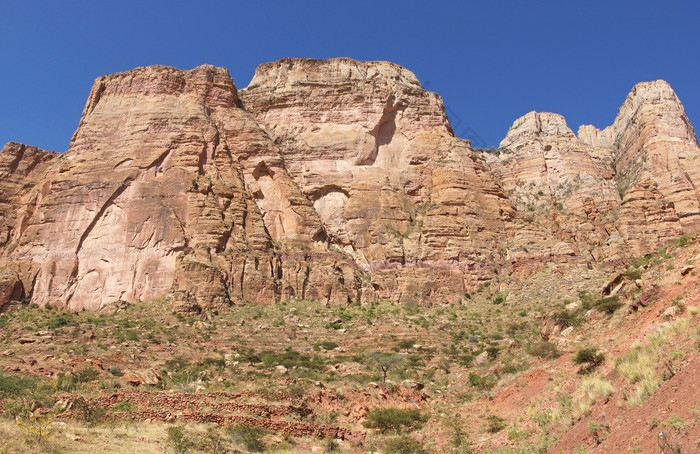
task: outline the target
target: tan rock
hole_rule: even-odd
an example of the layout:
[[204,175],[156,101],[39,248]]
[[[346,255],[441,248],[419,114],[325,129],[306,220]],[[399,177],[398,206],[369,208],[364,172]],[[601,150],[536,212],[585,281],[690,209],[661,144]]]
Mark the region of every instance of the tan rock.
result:
[[[464,295],[508,266],[527,273],[539,262],[552,261],[591,267],[593,262],[615,263],[656,250],[663,242],[700,227],[700,200],[694,189],[700,180],[700,147],[679,100],[665,81],[645,82],[634,87],[610,128],[580,127],[576,136],[558,114],[530,112],[514,122],[498,150],[472,150],[468,141],[454,137],[439,96],[423,89],[413,73],[393,63],[338,60],[286,59],[259,66],[250,85],[239,92],[225,69],[206,65],[186,71],[160,65],[97,78],[68,151],[63,156],[15,143],[6,144],[0,156],[0,311],[13,301],[29,297],[37,304],[116,311],[126,302],[167,297],[176,310],[195,312],[246,302],[266,304],[299,298],[335,305],[388,299],[409,304],[462,304]],[[543,336],[554,336],[555,327],[543,327]]]
[[[372,277],[379,296],[394,299],[419,299],[449,289],[453,295],[442,292],[448,300],[464,293],[464,284],[491,276],[493,262],[499,260],[496,248],[498,235],[504,233],[503,217],[510,216],[510,207],[496,183],[465,142],[453,137],[440,97],[423,89],[410,71],[388,62],[361,62],[340,58],[331,60],[289,59],[261,65],[249,86],[239,92],[245,107],[275,138],[280,145],[291,176],[313,203],[332,243],[343,250]],[[439,269],[451,281],[447,284],[439,274],[414,285],[415,275],[423,268]]]

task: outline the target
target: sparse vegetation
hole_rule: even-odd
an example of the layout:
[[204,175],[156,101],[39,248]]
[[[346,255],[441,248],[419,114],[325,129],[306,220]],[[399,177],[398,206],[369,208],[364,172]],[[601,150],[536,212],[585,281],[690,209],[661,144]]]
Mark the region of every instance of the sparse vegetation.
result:
[[388,454],[427,454],[427,451],[423,447],[421,443],[406,435],[403,435],[391,438],[386,442],[385,452]]
[[[85,400],[73,407],[70,423],[99,434],[135,417],[153,404],[150,400],[164,389],[178,399],[201,396],[185,405],[204,418],[219,417],[218,405],[272,405],[255,411],[290,411],[280,419],[289,422],[363,430],[347,412],[361,395],[373,402],[381,396],[389,413],[366,418],[373,448],[387,452],[429,452],[453,448],[466,453],[473,429],[489,440],[499,440],[507,435],[491,435],[508,430],[507,438],[518,445],[540,450],[553,447],[561,433],[576,421],[589,415],[596,404],[618,394],[629,407],[641,404],[666,379],[679,371],[688,357],[684,347],[674,347],[682,332],[693,346],[695,310],[688,290],[678,297],[688,318],[667,322],[648,335],[645,341],[617,359],[612,347],[595,337],[604,329],[614,329],[626,322],[620,311],[611,309],[611,316],[606,316],[608,303],[622,307],[631,297],[623,291],[610,300],[594,296],[604,280],[602,276],[592,291],[580,294],[580,303],[572,304],[580,288],[542,297],[542,286],[518,291],[506,307],[503,280],[495,279],[470,292],[469,298],[456,305],[400,305],[385,301],[331,307],[303,300],[262,307],[247,303],[200,315],[175,314],[156,303],[137,303],[115,315],[99,316],[89,312],[70,313],[25,306],[2,316],[8,332],[30,326],[37,330],[49,330],[48,321],[53,319],[51,335],[62,342],[41,353],[77,366],[61,368],[52,380],[0,373],[0,393],[6,418],[25,418],[37,408],[48,411],[65,392]],[[482,398],[497,398],[504,388],[515,393],[536,386],[522,372],[537,374],[552,369],[548,363],[561,354],[555,342],[566,352],[571,342],[584,342],[573,356],[585,376],[553,376],[538,392],[542,399],[518,419],[509,414],[478,414],[482,424],[458,426],[443,423],[445,396],[453,397],[463,411],[475,411]],[[159,427],[161,438],[171,452],[230,452],[236,449],[252,452],[246,445],[242,428],[238,434],[207,424]],[[279,433],[251,436],[271,451],[307,452],[312,445],[320,445],[328,452],[352,452],[346,442],[305,440]],[[607,356],[585,342],[592,340],[607,347],[614,372],[610,380],[594,373]],[[561,330],[574,326],[573,333],[546,341],[541,336],[543,320]],[[156,373],[155,385],[131,385],[126,381]],[[333,409],[317,407],[307,399],[320,392]],[[75,359],[102,357],[103,371]],[[419,429],[428,436],[425,446],[407,434]],[[95,397],[116,394],[109,405],[99,406]],[[607,434],[601,422],[600,432],[589,432],[588,443]],[[25,352],[5,334],[0,335],[17,352]],[[544,283],[551,278],[545,271],[532,279]],[[436,430],[444,430],[447,436],[434,442]],[[66,443],[63,437],[49,436],[51,443]],[[653,277],[654,269],[646,267],[645,282]],[[178,343],[178,356],[166,355]],[[416,418],[391,412],[417,412]],[[422,388],[431,399],[419,401]],[[66,403],[61,401],[54,411],[61,412]],[[168,427],[177,427],[171,436],[165,432]],[[413,399],[421,408],[410,409]],[[561,391],[568,380],[569,393]],[[1,356],[8,363],[15,359]],[[663,426],[673,436],[670,426]]]
[[414,430],[420,428],[421,425],[430,418],[426,415],[422,414],[419,409],[413,409],[409,410],[397,408],[376,408],[368,412],[365,427],[378,429],[382,433],[389,431],[399,433],[405,430]]
[[486,419],[486,428],[485,428],[488,433],[497,433],[506,428],[506,423],[505,419],[497,415],[489,415]]
[[599,353],[597,347],[590,346],[580,348],[573,357],[572,361],[576,364],[581,366],[580,372],[587,373],[591,371],[605,362],[605,356],[603,353]]
[[227,430],[234,442],[239,444],[247,450],[253,452],[262,452],[267,448],[263,438],[267,432],[263,429],[258,427],[252,427],[244,425],[238,425],[229,428]]

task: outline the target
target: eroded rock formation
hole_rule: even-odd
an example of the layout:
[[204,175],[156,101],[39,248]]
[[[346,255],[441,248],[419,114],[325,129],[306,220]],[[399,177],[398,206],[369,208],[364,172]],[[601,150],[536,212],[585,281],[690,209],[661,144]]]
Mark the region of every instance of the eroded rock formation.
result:
[[0,154],[0,248],[0,307],[12,299],[29,298],[41,305],[96,309],[109,303],[170,297],[177,310],[200,310],[243,301],[266,303],[303,297],[334,305],[385,298],[406,303],[456,303],[466,291],[494,277],[501,269],[540,260],[564,260],[575,264],[622,261],[658,247],[663,241],[700,227],[700,203],[694,186],[700,179],[700,152],[695,134],[675,94],[664,81],[637,84],[620,110],[614,124],[603,131],[583,125],[576,136],[560,115],[532,112],[515,121],[498,150],[476,151],[453,134],[439,96],[424,90],[412,72],[388,62],[362,62],[341,58],[329,60],[287,59],[259,66],[250,85],[239,93],[225,69],[204,65],[189,71],[154,65],[96,79],[68,151],[61,155],[10,142]]
[[240,92],[244,107],[272,134],[279,145],[290,173],[300,189],[314,204],[331,243],[346,252],[372,279],[381,296],[393,299],[429,299],[437,293],[459,300],[465,288],[477,281],[492,278],[494,265],[501,263],[503,252],[498,241],[505,233],[505,223],[512,215],[512,210],[500,188],[464,140],[454,137],[439,96],[424,90],[410,71],[389,62],[362,62],[339,58],[330,60],[283,60],[259,66],[249,86]]
[[497,150],[485,150],[484,157],[501,180],[518,214],[509,248],[511,261],[538,260],[563,256],[569,261],[576,258],[600,262],[614,262],[649,253],[670,239],[698,229],[697,219],[699,198],[694,185],[700,179],[700,152],[695,134],[676,95],[665,81],[637,83],[620,109],[613,125],[601,131],[590,125],[580,126],[578,136],[568,128],[563,117],[557,114],[531,112],[516,121]]

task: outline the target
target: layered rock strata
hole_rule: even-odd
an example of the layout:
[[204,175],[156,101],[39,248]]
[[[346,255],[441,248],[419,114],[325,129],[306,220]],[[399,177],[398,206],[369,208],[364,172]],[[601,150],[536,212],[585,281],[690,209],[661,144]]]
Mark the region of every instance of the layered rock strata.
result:
[[560,260],[577,266],[596,262],[613,263],[649,252],[667,240],[700,227],[700,202],[694,185],[700,180],[700,152],[695,134],[676,95],[664,81],[637,84],[621,108],[613,125],[603,130],[583,125],[575,135],[560,115],[531,112],[515,122],[498,150],[476,150],[453,134],[438,95],[424,90],[412,72],[388,62],[362,62],[341,58],[329,60],[287,59],[261,65],[247,88],[238,92],[226,70],[207,65],[185,71],[159,65],[97,78],[68,151],[61,155],[10,142],[0,154],[0,310],[8,301],[27,298],[41,305],[96,309],[109,303],[171,297],[176,310],[195,311],[246,301],[266,304],[300,297],[337,305],[385,298],[409,304],[458,303],[466,290],[490,280],[507,266],[526,267],[531,261]]
[[602,262],[613,262],[649,253],[669,239],[698,229],[698,195],[693,184],[700,180],[700,152],[695,134],[676,95],[665,81],[637,83],[621,107],[613,125],[601,131],[590,125],[580,126],[577,137],[568,127],[563,117],[557,114],[531,112],[515,121],[497,150],[485,150],[484,157],[498,176],[518,212],[509,247],[509,257],[513,262],[560,256]]
[[425,300],[440,292],[460,297],[464,289],[475,282],[492,277],[494,265],[501,263],[504,251],[498,242],[513,211],[499,186],[465,141],[453,136],[440,96],[424,90],[410,71],[389,62],[362,62],[339,58],[330,60],[283,60],[259,66],[249,86],[240,93],[244,108],[266,128],[280,147],[290,174],[303,193],[313,202],[331,242],[353,258],[372,279],[381,296],[388,298]]
[[[8,262],[33,264],[23,278],[24,287],[37,304],[94,309],[117,300],[147,300],[172,294],[175,304],[182,309],[212,307],[234,300],[274,303],[283,294],[323,299],[333,294],[332,288],[325,295],[315,288],[333,287],[334,278],[343,279],[342,264],[333,268],[337,259],[325,263],[312,291],[305,290],[295,277],[285,286],[283,270],[304,273],[304,254],[313,253],[318,237],[323,236],[322,225],[309,200],[302,195],[285,170],[278,149],[258,123],[240,108],[236,89],[226,70],[205,65],[190,71],[158,66],[97,78],[69,149],[42,182],[42,200],[17,227],[18,243],[4,251]],[[301,257],[282,266],[278,251],[290,242]],[[338,287],[357,289],[349,282]]]

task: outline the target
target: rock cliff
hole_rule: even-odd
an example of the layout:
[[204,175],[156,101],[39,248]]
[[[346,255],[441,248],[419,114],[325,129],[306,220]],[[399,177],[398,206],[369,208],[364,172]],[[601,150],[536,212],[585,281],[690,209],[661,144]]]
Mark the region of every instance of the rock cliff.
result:
[[396,300],[425,300],[440,294],[440,299],[458,300],[468,286],[493,276],[493,268],[503,260],[499,240],[505,233],[505,221],[512,216],[512,210],[499,186],[465,141],[455,137],[449,125],[441,99],[435,94],[424,90],[410,71],[389,62],[360,62],[343,58],[328,60],[287,59],[259,66],[249,86],[240,93],[244,108],[270,132],[280,147],[290,174],[300,189],[312,202],[320,217],[331,244],[343,250],[366,272],[372,274],[372,281],[380,296]]
[[386,299],[407,303],[457,303],[471,289],[509,268],[543,260],[568,261],[576,266],[594,262],[616,263],[653,250],[666,240],[700,227],[700,201],[694,185],[700,181],[700,156],[696,136],[675,94],[664,81],[637,84],[622,106],[613,125],[603,130],[583,125],[575,135],[560,115],[532,112],[515,121],[498,150],[472,150],[468,141],[454,137],[439,96],[425,90],[409,70],[388,62],[362,62],[341,58],[328,60],[286,59],[259,66],[248,88],[238,91],[225,69],[206,65],[187,71],[158,65],[97,78],[67,153],[56,154],[9,142],[0,154],[0,248],[0,305],[25,297],[41,305],[96,309],[112,302],[170,297],[177,310],[196,311],[239,302],[269,303],[294,298],[315,299],[330,305]]
[[590,125],[580,126],[577,136],[569,129],[563,117],[557,114],[531,112],[515,121],[497,150],[482,150],[482,155],[499,178],[518,213],[509,247],[509,257],[512,262],[562,257],[569,261],[617,262],[649,253],[670,239],[697,230],[698,196],[694,185],[698,180],[700,152],[694,131],[678,98],[665,81],[637,83],[621,107],[613,125],[601,131]]

